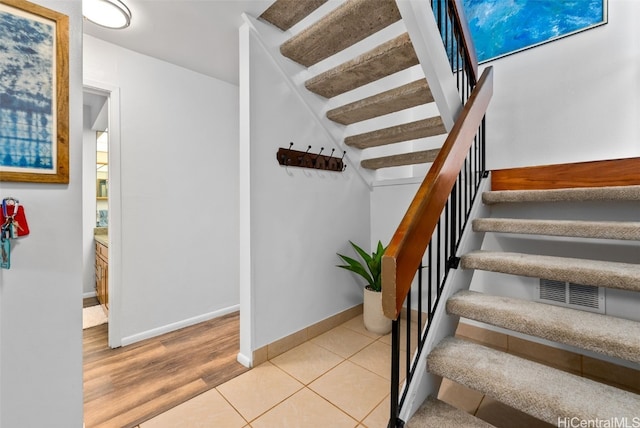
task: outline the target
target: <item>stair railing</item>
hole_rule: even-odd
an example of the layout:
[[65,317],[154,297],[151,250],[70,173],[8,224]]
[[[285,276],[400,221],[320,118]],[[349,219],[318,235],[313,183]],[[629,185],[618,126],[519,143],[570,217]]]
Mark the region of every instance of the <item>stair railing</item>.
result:
[[473,42],[462,4],[463,0],[430,0],[433,11],[452,70],[456,78],[457,86],[461,96],[462,104],[465,104],[478,80],[478,67],[477,54]]
[[[430,0],[464,107],[389,244],[382,259],[382,291],[383,309],[386,316],[393,320],[390,417],[388,428],[402,427],[404,423],[399,416],[418,366],[424,344],[427,340],[430,322],[438,305],[449,270],[458,266],[456,251],[481,181],[485,174],[485,114],[493,92],[493,69],[489,66],[478,80],[477,58],[462,9],[462,0]],[[400,367],[401,317],[404,306],[406,317],[406,355],[404,388],[400,390]],[[417,313],[416,355],[412,361],[411,328],[413,311]],[[417,306],[412,304],[412,297],[417,299]],[[427,316],[423,321],[423,310]],[[417,285],[413,281],[417,275]]]

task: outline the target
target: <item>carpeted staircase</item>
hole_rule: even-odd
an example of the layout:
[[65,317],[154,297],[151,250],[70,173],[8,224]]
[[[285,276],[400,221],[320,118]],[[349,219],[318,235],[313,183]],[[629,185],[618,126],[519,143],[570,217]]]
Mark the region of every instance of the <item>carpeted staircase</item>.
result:
[[[482,393],[545,422],[555,425],[575,417],[579,421],[624,421],[629,425],[640,418],[640,395],[458,338],[449,337],[441,341],[427,357],[427,369],[431,374],[447,378]],[[640,322],[527,300],[491,295],[465,290],[454,294],[446,303],[447,313],[515,332],[640,364]],[[534,254],[486,251],[475,251],[461,256],[461,269],[472,269],[640,292],[640,264]],[[487,233],[558,236],[584,239],[640,240],[640,221],[588,221],[493,218],[481,218],[473,220],[473,231]],[[553,203],[581,203],[585,201],[607,201],[611,206],[622,201],[640,201],[640,185],[623,187],[520,191],[496,191],[483,193],[484,204]],[[430,397],[420,408],[406,426],[413,428],[444,426],[486,427],[487,423]],[[637,252],[635,259],[640,263],[640,247],[630,247]]]
[[[332,126],[343,129],[343,144],[360,152],[360,167],[372,170],[433,162],[444,139],[440,139],[454,124],[448,119],[456,108],[443,109],[441,83],[432,79],[428,83],[409,35],[413,27],[403,21],[395,0],[346,0],[339,4],[322,0],[277,0],[259,17],[292,37],[280,45],[280,53],[302,71],[291,79],[305,78],[302,90],[314,93],[324,102],[322,111]],[[578,417],[584,420],[640,417],[640,396],[609,386],[457,338],[446,338],[427,356],[427,367],[432,374],[447,378],[483,393],[534,417],[555,425],[559,418]],[[449,313],[487,324],[640,364],[640,323],[558,306],[462,290],[446,302]],[[640,292],[640,265],[627,263],[509,252],[478,251],[463,255],[460,268],[482,270]],[[630,222],[490,218],[476,220],[472,225],[479,233],[530,234],[582,239],[640,240],[640,222]],[[488,192],[483,195],[484,204],[539,203],[594,200],[619,201],[640,201],[640,185],[618,188]],[[408,423],[407,427],[490,426],[475,417],[433,398],[428,398]],[[430,43],[442,45],[439,34]],[[419,48],[419,39],[415,37],[415,48]]]
[[[362,152],[360,167],[371,170],[401,166],[432,163],[437,155],[442,141],[424,142],[431,137],[446,134],[447,130],[440,115],[419,118],[419,114],[408,114],[394,120],[388,118],[390,114],[433,103],[434,99],[429,85],[424,77],[417,79],[411,75],[420,74],[419,61],[408,33],[404,32],[391,38],[378,35],[379,41],[368,41],[367,50],[357,49],[354,56],[345,57],[345,51],[393,25],[398,25],[402,19],[395,0],[347,0],[291,37],[279,47],[282,55],[309,69],[312,75],[304,83],[305,89],[329,100],[376,81],[377,93],[348,101],[333,108],[327,107],[326,118],[345,129],[344,145]],[[274,25],[283,31],[287,31],[323,6],[326,0],[305,1],[293,0],[278,0],[261,15],[261,19]],[[428,149],[407,151],[406,147],[395,149],[392,145],[400,142],[422,140],[421,146]],[[349,128],[353,125],[384,116],[388,119],[372,127]],[[390,82],[385,82],[384,78],[410,70],[405,78],[395,78]],[[379,157],[380,151],[373,151],[374,155],[367,155],[366,150],[382,146],[389,148]],[[340,63],[334,66],[317,66],[323,61],[328,60]]]

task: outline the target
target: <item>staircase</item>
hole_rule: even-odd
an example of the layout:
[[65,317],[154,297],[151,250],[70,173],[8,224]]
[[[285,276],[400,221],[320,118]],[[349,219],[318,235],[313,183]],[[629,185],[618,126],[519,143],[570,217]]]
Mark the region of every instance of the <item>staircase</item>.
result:
[[[404,174],[409,167],[411,177],[428,174],[383,258],[383,304],[386,315],[394,320],[390,427],[402,426],[401,415],[409,419],[407,427],[469,426],[488,427],[487,423],[437,399],[437,379],[448,378],[555,426],[562,419],[576,417],[585,420],[640,417],[639,395],[490,348],[452,336],[459,317],[599,355],[640,368],[640,322],[504,295],[492,295],[467,290],[474,271],[493,272],[518,278],[531,277],[640,293],[640,261],[591,260],[567,254],[535,253],[535,245],[523,253],[515,251],[468,251],[458,244],[484,172],[484,116],[492,91],[491,70],[476,81],[477,70],[469,72],[471,84],[463,89],[455,87],[463,72],[452,73],[431,9],[428,22],[421,21],[428,13],[414,13],[416,7],[429,8],[429,1],[363,0],[278,0],[259,17],[276,28],[281,40],[272,56],[342,150],[346,148],[373,181]],[[476,235],[525,236],[565,240],[640,241],[640,220],[568,220],[564,217],[531,219],[522,208],[522,217],[482,217],[472,223]],[[423,361],[430,374],[425,382],[413,372],[405,377],[417,384],[399,392],[400,312],[408,298],[413,278],[428,246],[429,276],[435,277],[433,300],[430,288],[426,309],[434,334],[425,333],[418,348],[425,354],[414,361],[413,370]],[[582,204],[602,200],[611,204],[640,202],[640,186],[617,187],[534,191],[487,191],[482,196],[487,213],[490,207],[539,204]],[[425,401],[421,382],[431,383]],[[450,287],[450,282],[468,280],[465,285]],[[439,71],[443,56],[448,76]]]
[[[279,48],[280,54],[303,67],[304,82],[300,90],[311,91],[323,100],[320,114],[327,127],[338,130],[340,149],[348,150],[351,157],[358,159],[361,167],[377,180],[376,170],[431,164],[434,160],[452,123],[446,126],[434,101],[434,95],[427,81],[395,0],[347,0],[343,2],[277,0],[259,17],[291,36]],[[422,175],[427,171],[424,167],[408,173]],[[435,41],[446,58],[440,37]]]
[[[523,213],[523,218],[477,218],[472,221],[473,232],[527,239],[528,253],[486,250],[472,251],[461,256],[460,269],[494,272],[519,277],[538,278],[640,293],[640,246],[629,242],[629,261],[614,261],[608,245],[640,240],[640,186],[615,187],[539,190],[489,191],[482,194],[483,203],[504,211]],[[640,395],[611,386],[463,339],[447,336],[428,353],[426,364],[429,373],[461,384],[554,426],[573,417],[583,421],[622,421],[625,417],[628,424],[640,415]],[[569,346],[583,352],[626,361],[628,366],[635,367],[640,377],[640,316],[633,320],[519,298],[461,290],[445,301],[448,314],[497,327],[504,330]],[[430,397],[405,426],[414,428],[440,426],[444,413],[449,421],[459,421],[457,426],[488,426],[485,422]],[[626,205],[625,210],[632,213],[631,220],[573,220],[531,219],[525,214],[534,210],[537,203],[560,218],[591,210],[594,203],[604,204],[613,216],[617,213],[616,205]],[[599,260],[574,257],[570,254],[555,254],[578,243],[602,246],[597,250],[603,257]],[[536,248],[554,248],[554,242],[563,244],[551,254],[534,254]],[[548,240],[546,245],[536,244],[537,239]]]

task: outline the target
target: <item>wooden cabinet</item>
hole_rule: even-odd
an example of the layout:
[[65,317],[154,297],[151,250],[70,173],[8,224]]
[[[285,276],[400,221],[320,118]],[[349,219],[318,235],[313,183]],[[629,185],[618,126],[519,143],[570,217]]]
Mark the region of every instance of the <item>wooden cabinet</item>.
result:
[[109,306],[108,291],[108,247],[96,241],[96,261],[95,265],[96,285],[96,293],[99,301],[107,310]]

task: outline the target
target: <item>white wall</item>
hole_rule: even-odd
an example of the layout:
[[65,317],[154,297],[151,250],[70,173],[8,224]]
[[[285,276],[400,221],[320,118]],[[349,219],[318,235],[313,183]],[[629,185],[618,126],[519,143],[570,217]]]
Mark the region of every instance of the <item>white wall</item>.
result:
[[487,114],[488,168],[494,169],[543,164],[597,160],[640,156],[640,40],[640,30],[637,24],[640,13],[640,2],[633,0],[608,0],[609,24],[491,62],[494,68],[494,95]]
[[[350,164],[343,173],[280,166],[276,159],[276,151],[294,141],[294,148],[305,150],[308,144],[316,154],[322,146],[327,154],[332,149],[330,139],[318,125],[293,90],[284,82],[277,68],[256,39],[255,35],[245,28],[241,32],[241,66],[245,71],[241,78],[241,124],[241,151],[251,157],[241,159],[243,207],[241,228],[242,244],[241,268],[243,273],[241,323],[250,323],[249,333],[243,329],[241,349],[248,359],[251,351],[362,302],[362,288],[351,274],[334,266],[340,262],[335,253],[349,251],[348,239],[367,246],[370,239],[369,189]],[[252,306],[253,320],[248,316]],[[248,344],[247,333],[253,336]]]
[[[121,232],[121,294],[118,299],[121,305],[121,336],[124,344],[237,309],[238,301],[238,87],[108,43],[85,35],[84,79],[119,88],[120,106]],[[114,159],[110,159],[110,170],[114,165]]]
[[69,153],[70,181],[68,185],[0,182],[0,197],[15,196],[25,207],[31,234],[15,242],[12,249],[11,270],[0,270],[0,424],[2,428],[25,427],[81,428],[82,424],[82,329],[81,325],[82,267],[81,205],[82,183],[82,27],[81,4],[80,0],[66,1],[38,0],[34,2],[69,16],[70,30],[69,60],[70,120],[70,148]]
[[405,213],[419,188],[420,182],[409,182],[395,185],[380,185],[373,188],[371,199],[371,245],[377,244],[378,240],[382,241],[383,245],[388,245]]

